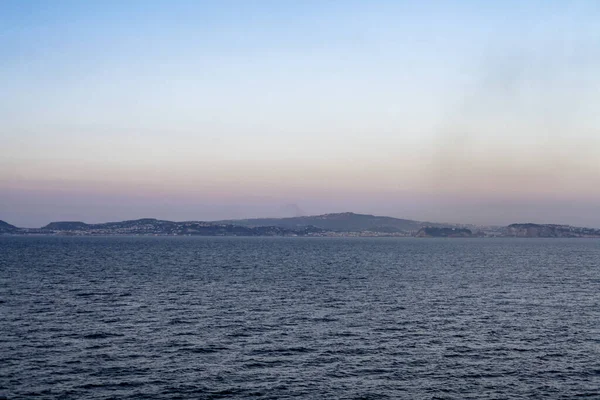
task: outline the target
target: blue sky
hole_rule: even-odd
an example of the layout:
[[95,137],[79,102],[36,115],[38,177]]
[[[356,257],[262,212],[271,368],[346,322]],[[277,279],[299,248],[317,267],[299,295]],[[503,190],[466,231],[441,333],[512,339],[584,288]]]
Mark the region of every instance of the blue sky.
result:
[[429,2],[373,1],[145,1],[35,2],[5,1],[0,3],[0,197],[0,219],[27,227],[59,219],[80,219],[90,222],[150,216],[174,219],[202,219],[278,215],[285,204],[297,204],[308,213],[355,211],[450,222],[503,223],[526,220],[599,226],[600,174],[600,75],[600,3],[593,1],[433,1]]

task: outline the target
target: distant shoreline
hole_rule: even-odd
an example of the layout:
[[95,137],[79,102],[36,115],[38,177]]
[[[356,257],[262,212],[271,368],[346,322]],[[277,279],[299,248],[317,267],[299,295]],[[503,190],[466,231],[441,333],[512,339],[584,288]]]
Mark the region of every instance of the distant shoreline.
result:
[[182,236],[231,237],[370,237],[473,238],[513,237],[532,238],[600,238],[600,229],[551,224],[518,223],[505,226],[483,226],[464,224],[435,223],[347,212],[303,217],[250,219],[215,221],[191,221],[177,222],[150,218],[93,224],[77,221],[63,221],[53,222],[40,228],[22,228],[0,221],[0,234],[21,235],[99,236]]
[[5,238],[107,238],[120,238],[124,239],[131,238],[168,238],[181,239],[185,238],[194,239],[210,238],[235,239],[288,239],[292,240],[311,239],[367,239],[382,240],[386,239],[427,241],[432,240],[442,240],[461,241],[470,240],[483,241],[504,240],[506,241],[518,239],[529,240],[539,239],[550,240],[599,240],[600,236],[594,237],[518,237],[514,236],[462,237],[428,237],[406,236],[358,236],[354,235],[318,236],[253,236],[231,235],[185,235],[139,234],[92,234],[80,235],[62,234],[42,233],[24,234],[20,233],[14,234],[0,233],[0,239]]

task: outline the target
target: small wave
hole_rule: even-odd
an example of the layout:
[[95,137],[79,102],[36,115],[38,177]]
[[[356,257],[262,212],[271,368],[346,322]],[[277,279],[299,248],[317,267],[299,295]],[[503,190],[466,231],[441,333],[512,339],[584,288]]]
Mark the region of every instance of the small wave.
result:
[[94,333],[83,335],[82,338],[85,339],[103,339],[115,337],[121,337],[125,335],[117,333],[116,333],[96,332],[98,333]]
[[263,349],[255,350],[251,352],[251,354],[262,355],[274,354],[283,355],[291,355],[301,353],[308,353],[314,350],[309,348],[303,347],[291,347],[289,348],[283,348]]
[[228,348],[224,347],[198,347],[194,348],[184,348],[179,350],[179,352],[185,352],[199,354],[206,354],[215,353],[221,351],[228,350]]
[[107,292],[82,292],[80,293],[76,293],[75,296],[79,297],[83,297],[102,296],[113,295],[113,293]]
[[168,323],[168,325],[178,325],[183,324],[187,325],[189,324],[193,324],[193,321],[183,319],[175,318],[173,319],[171,319]]
[[136,381],[122,381],[124,382],[112,383],[89,383],[79,386],[80,389],[85,389],[87,390],[97,388],[113,388],[118,387],[123,388],[144,386],[147,383]]
[[243,365],[243,369],[248,369],[267,368],[279,366],[283,364],[283,362],[279,360],[267,361],[261,361],[255,360],[247,363]]
[[335,322],[339,320],[340,319],[329,317],[322,317],[320,318],[313,318],[312,321],[315,322],[326,322],[324,323],[331,322]]

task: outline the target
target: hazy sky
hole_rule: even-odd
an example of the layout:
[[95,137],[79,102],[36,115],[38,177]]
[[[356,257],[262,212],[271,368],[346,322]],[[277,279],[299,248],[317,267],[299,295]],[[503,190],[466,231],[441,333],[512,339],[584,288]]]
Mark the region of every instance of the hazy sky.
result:
[[308,214],[351,211],[435,221],[503,224],[526,221],[600,226],[600,1],[585,1],[244,1],[4,1],[0,2],[0,220],[31,228],[56,220],[108,221],[146,217],[181,220],[287,215],[298,207]]

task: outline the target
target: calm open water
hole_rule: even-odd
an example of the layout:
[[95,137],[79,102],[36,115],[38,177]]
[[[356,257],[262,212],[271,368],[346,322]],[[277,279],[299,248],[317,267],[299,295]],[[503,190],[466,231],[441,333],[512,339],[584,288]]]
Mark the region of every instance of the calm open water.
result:
[[477,239],[409,239],[106,237],[0,237],[0,393],[9,399],[112,399],[304,398],[325,399],[457,399],[600,398],[600,240]]

